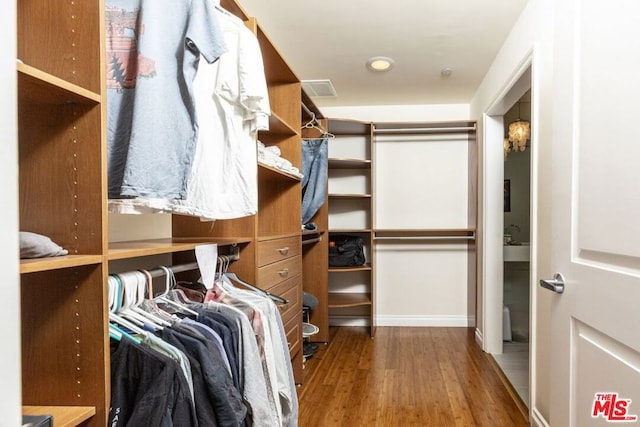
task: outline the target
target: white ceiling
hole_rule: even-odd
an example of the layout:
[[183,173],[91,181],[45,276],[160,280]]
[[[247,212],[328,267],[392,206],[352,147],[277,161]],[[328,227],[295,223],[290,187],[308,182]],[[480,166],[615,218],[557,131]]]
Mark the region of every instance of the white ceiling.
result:
[[[255,17],[265,32],[301,80],[330,79],[338,95],[334,98],[312,98],[317,107],[329,106],[451,104],[469,103],[491,63],[528,0],[400,0],[392,3],[379,0],[325,0],[317,2],[306,0],[238,0],[249,15]],[[395,60],[395,68],[385,73],[375,73],[367,69],[365,63],[371,56],[389,56]],[[449,78],[440,77],[440,70],[446,67],[452,68],[453,72]]]

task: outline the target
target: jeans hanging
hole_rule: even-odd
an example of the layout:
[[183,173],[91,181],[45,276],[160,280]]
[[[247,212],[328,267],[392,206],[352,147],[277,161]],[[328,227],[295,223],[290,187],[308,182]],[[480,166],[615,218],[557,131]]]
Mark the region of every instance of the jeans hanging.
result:
[[328,136],[320,138],[302,140],[302,174],[304,175],[302,181],[302,226],[309,222],[326,200],[327,188],[328,158]]

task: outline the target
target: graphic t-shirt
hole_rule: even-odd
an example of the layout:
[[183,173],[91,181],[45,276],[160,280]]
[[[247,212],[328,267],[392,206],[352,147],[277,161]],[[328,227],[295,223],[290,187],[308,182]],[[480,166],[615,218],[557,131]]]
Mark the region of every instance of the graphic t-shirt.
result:
[[192,83],[196,75],[200,54],[209,64],[214,62],[227,50],[220,28],[214,2],[210,0],[106,0],[107,59],[108,185],[109,198],[134,197],[138,196],[181,199],[186,196],[187,185],[196,145],[198,128]]

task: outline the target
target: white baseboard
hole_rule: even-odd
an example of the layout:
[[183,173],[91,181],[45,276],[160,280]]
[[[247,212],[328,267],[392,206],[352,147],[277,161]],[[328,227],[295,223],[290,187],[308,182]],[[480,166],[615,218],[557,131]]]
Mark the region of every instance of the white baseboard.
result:
[[531,418],[530,422],[533,427],[550,427],[550,425],[544,417],[535,407],[531,412]]
[[479,348],[484,348],[483,345],[483,335],[481,331],[477,328],[475,330],[475,337],[476,343],[481,347]]
[[470,327],[475,325],[475,316],[454,315],[428,316],[380,315],[376,316],[377,326],[408,327]]

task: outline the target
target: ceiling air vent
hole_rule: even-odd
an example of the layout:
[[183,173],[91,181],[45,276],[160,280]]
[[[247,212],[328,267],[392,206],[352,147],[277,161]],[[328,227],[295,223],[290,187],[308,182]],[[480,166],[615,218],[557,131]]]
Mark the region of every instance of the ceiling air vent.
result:
[[337,93],[330,80],[326,79],[326,80],[301,80],[302,87],[306,94],[310,97],[337,97]]

